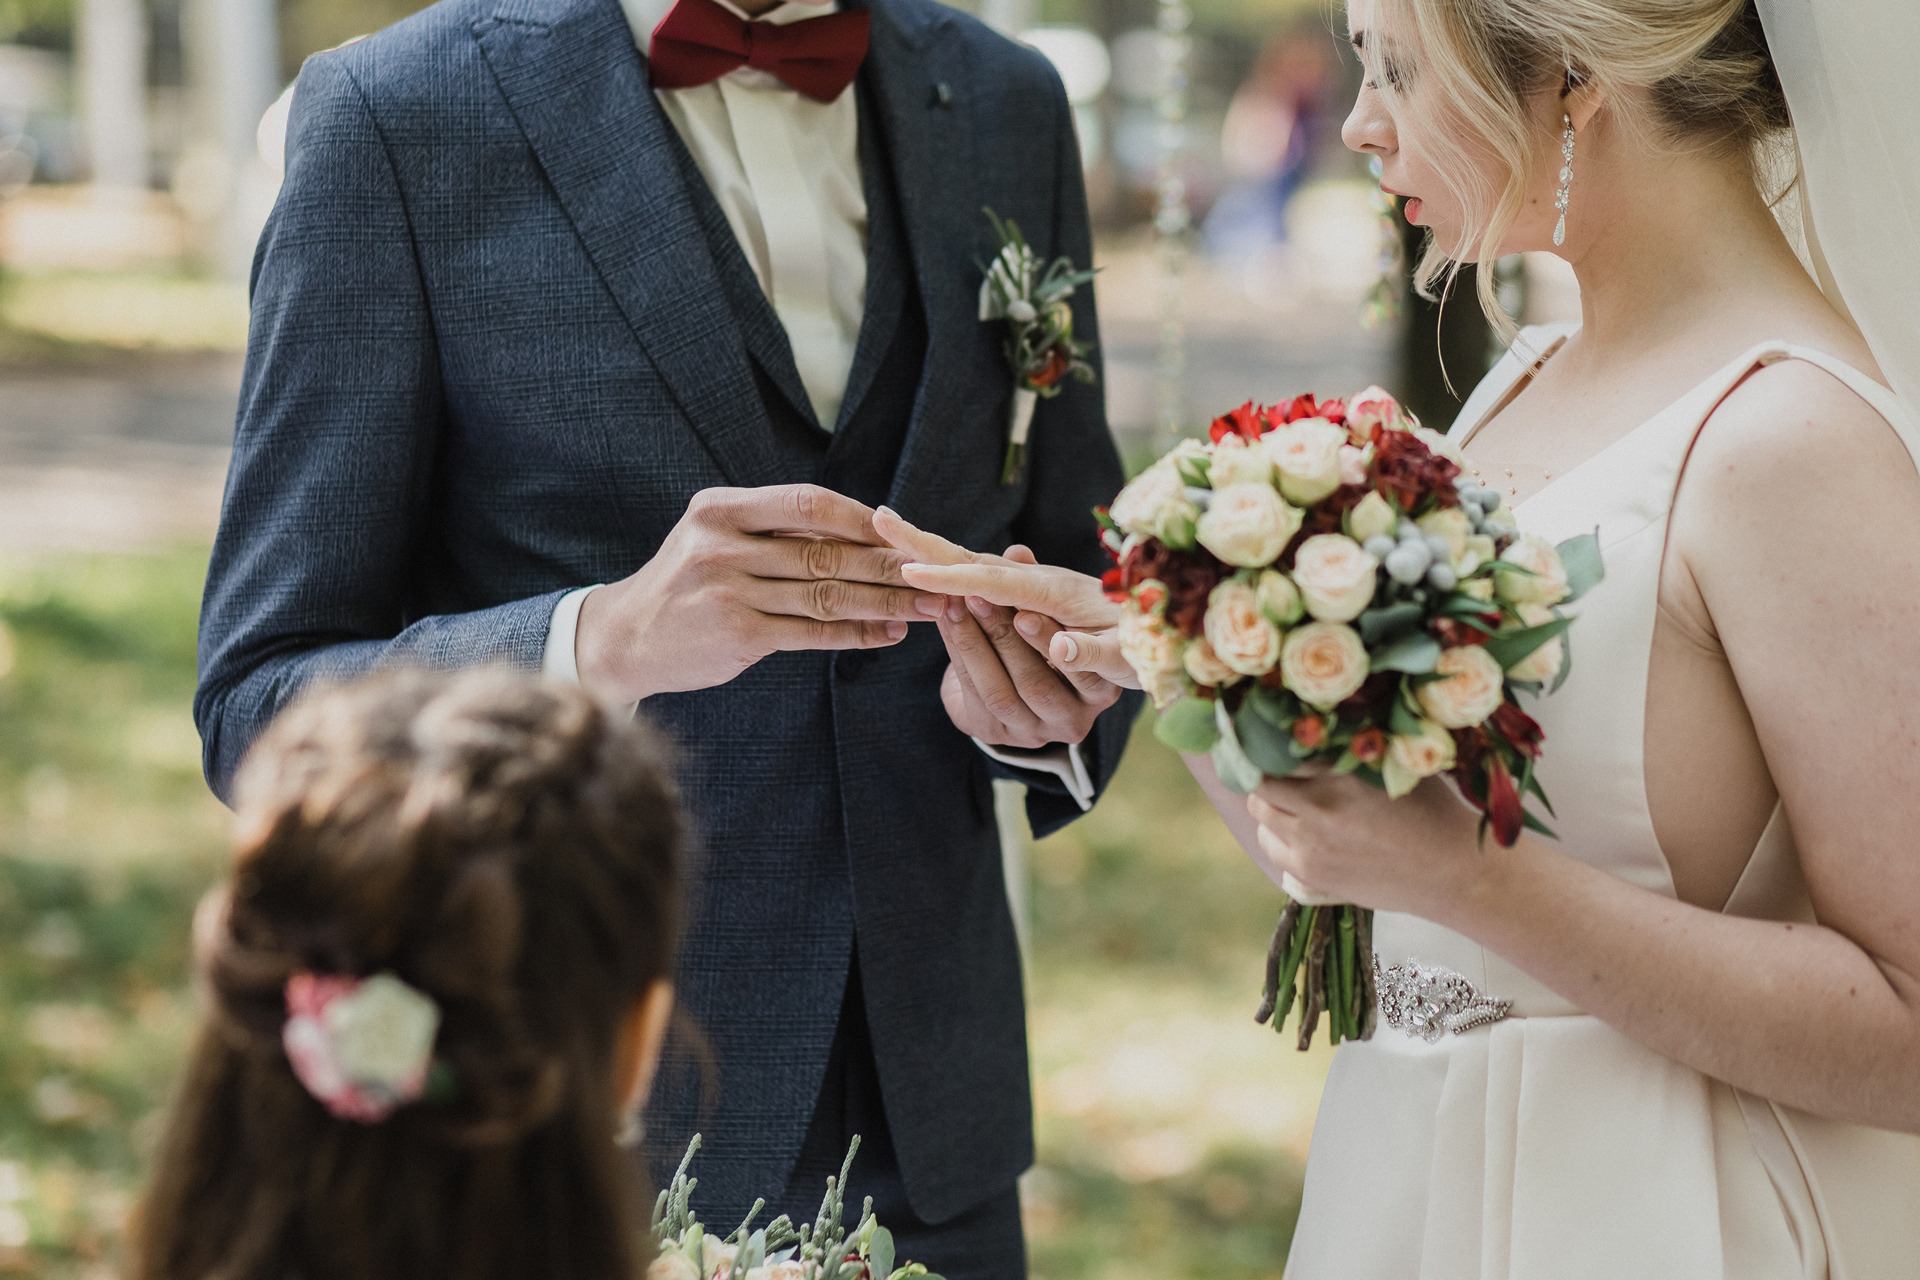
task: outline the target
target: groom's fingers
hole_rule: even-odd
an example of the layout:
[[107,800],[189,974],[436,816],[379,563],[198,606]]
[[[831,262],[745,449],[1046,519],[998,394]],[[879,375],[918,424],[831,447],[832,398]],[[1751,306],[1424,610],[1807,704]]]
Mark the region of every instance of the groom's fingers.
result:
[[769,616],[762,619],[759,637],[766,651],[854,650],[886,647],[897,643],[908,635],[908,623],[901,621],[821,621],[801,617]]
[[1029,705],[1003,663],[995,645],[972,615],[964,613],[958,622],[945,617],[939,627],[963,687],[978,706],[1014,736],[1013,746],[1038,747],[1050,740],[1035,709]]
[[832,579],[801,581],[782,579],[755,579],[743,594],[761,613],[827,621],[925,621],[943,611],[944,598],[914,591]]
[[834,539],[767,536],[728,540],[723,556],[727,565],[760,578],[778,578],[806,581],[836,580],[869,583],[899,588],[907,585],[899,572],[907,554],[893,549],[858,545]]
[[1062,674],[1054,670],[1014,626],[1015,615],[1009,610],[986,607],[984,602],[969,598],[968,604],[993,648],[993,652],[1023,705],[1045,722],[1058,724],[1072,719],[1077,711],[1078,696]]
[[747,533],[771,533],[831,538],[868,545],[881,544],[872,524],[874,511],[855,500],[817,485],[797,484],[751,488],[712,488],[696,493],[688,508],[688,516],[715,526]]

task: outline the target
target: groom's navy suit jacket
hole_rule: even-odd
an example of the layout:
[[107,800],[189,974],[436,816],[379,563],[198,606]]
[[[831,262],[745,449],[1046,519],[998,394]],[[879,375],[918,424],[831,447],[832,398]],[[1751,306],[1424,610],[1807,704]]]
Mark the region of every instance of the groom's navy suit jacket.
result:
[[[250,343],[231,474],[203,610],[197,712],[210,780],[224,794],[243,751],[308,680],[399,662],[540,664],[551,609],[568,588],[621,578],[648,561],[699,489],[814,480],[877,503],[974,549],[1027,541],[1042,560],[1100,571],[1089,507],[1112,498],[1122,479],[1097,389],[1074,384],[1038,409],[1026,479],[998,483],[1011,386],[998,326],[977,321],[979,266],[994,250],[983,206],[1017,220],[1041,254],[1091,258],[1078,155],[1060,82],[1043,59],[932,0],[872,0],[872,44],[857,90],[871,226],[867,312],[838,431],[815,425],[781,327],[658,102],[616,0],[448,0],[368,40],[309,60],[293,103],[286,183],[256,256]],[[706,1131],[701,1203],[716,1222],[784,1185],[819,1090],[856,944],[875,1059],[899,1164],[916,1213],[936,1223],[1005,1190],[1032,1157],[1020,968],[1003,884],[986,760],[944,715],[937,690],[947,659],[932,626],[916,626],[901,645],[873,652],[775,654],[723,687],[648,699],[642,711],[676,740],[702,849],[678,989],[715,1050],[717,1102],[686,1072],[667,1074],[650,1114],[654,1152],[671,1158],[696,1123]],[[1101,718],[1085,749],[1101,785],[1117,764],[1137,702],[1130,697]],[[1029,817],[1043,834],[1078,813],[1066,794],[1040,785],[1029,795]],[[1089,289],[1075,299],[1078,331],[1097,336]]]

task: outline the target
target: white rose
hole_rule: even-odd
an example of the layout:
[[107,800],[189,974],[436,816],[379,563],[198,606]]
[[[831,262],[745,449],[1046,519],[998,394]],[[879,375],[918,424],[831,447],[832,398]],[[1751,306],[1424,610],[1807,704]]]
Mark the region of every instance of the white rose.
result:
[[431,999],[390,973],[380,973],[364,980],[351,994],[337,997],[326,1005],[321,1016],[333,1045],[335,1061],[347,1079],[357,1084],[376,1086],[390,1093],[400,1093],[425,1078],[440,1020],[439,1010]]
[[[1506,670],[1510,679],[1523,682],[1550,682],[1559,675],[1565,661],[1564,636],[1556,636]],[[1527,603],[1516,606],[1523,624],[1529,627],[1543,625],[1553,622],[1556,616],[1551,609],[1543,605]]]
[[1371,386],[1346,402],[1346,421],[1355,444],[1362,444],[1368,441],[1375,426],[1393,429],[1399,425],[1402,414],[1399,404],[1393,396],[1377,386]]
[[1373,456],[1370,448],[1356,447],[1349,444],[1341,447],[1339,451],[1340,475],[1341,484],[1349,486],[1361,486],[1367,483]]
[[1207,638],[1203,635],[1189,643],[1183,652],[1183,666],[1187,673],[1197,684],[1215,687],[1231,684],[1239,678],[1239,674],[1221,660]]
[[1298,622],[1305,613],[1304,603],[1295,584],[1284,573],[1269,569],[1262,573],[1255,584],[1255,589],[1262,607],[1271,619],[1282,626],[1290,626]]
[[1398,798],[1413,790],[1419,781],[1453,767],[1456,760],[1456,748],[1452,736],[1442,727],[1428,720],[1422,720],[1419,735],[1394,735],[1390,737],[1382,769],[1383,780],[1390,798]]
[[1463,560],[1468,540],[1473,534],[1471,521],[1464,510],[1457,507],[1447,508],[1442,507],[1424,516],[1416,522],[1422,533],[1441,536],[1448,545],[1450,564],[1457,566]]
[[1286,503],[1272,485],[1264,483],[1241,483],[1215,489],[1208,510],[1200,517],[1195,530],[1196,540],[1223,561],[1238,567],[1263,567],[1275,561],[1298,531],[1303,518],[1300,511]]
[[1369,673],[1369,656],[1358,633],[1341,623],[1313,622],[1290,631],[1282,646],[1280,661],[1283,685],[1310,705],[1323,710],[1330,709],[1359,690]]
[[1393,506],[1377,492],[1370,492],[1348,512],[1347,529],[1356,541],[1363,543],[1376,536],[1394,536],[1400,516]]
[[1296,551],[1292,577],[1303,598],[1308,613],[1320,621],[1347,622],[1366,610],[1374,597],[1379,561],[1352,539],[1339,534],[1321,534],[1306,539]]
[[1251,584],[1231,579],[1216,586],[1210,596],[1204,623],[1205,638],[1220,662],[1242,675],[1258,676],[1270,671],[1278,660],[1281,644],[1281,630],[1265,616],[1255,589]]
[[738,1246],[720,1240],[709,1234],[702,1237],[702,1268],[708,1277],[724,1274],[731,1270],[738,1253]]
[[1184,483],[1173,466],[1158,462],[1127,485],[1111,505],[1109,513],[1116,525],[1129,534],[1154,537],[1177,549],[1187,549],[1193,545],[1193,529],[1201,513],[1188,495]]
[[1122,654],[1141,680],[1142,686],[1158,708],[1184,692],[1184,669],[1179,636],[1152,616],[1143,613],[1135,606],[1129,605],[1122,608],[1119,631]]
[[1274,469],[1271,461],[1263,450],[1249,446],[1243,438],[1237,435],[1227,435],[1213,448],[1209,476],[1210,487],[1217,490],[1239,483],[1256,483],[1272,485],[1274,477]]
[[699,1270],[685,1254],[676,1249],[670,1252],[664,1252],[649,1265],[645,1280],[701,1280]]
[[1504,697],[1504,674],[1497,661],[1481,646],[1472,645],[1445,649],[1436,663],[1435,672],[1448,678],[1424,683],[1417,690],[1416,697],[1427,716],[1445,728],[1471,728],[1479,725],[1499,707]]
[[1318,501],[1330,494],[1341,485],[1341,466],[1340,449],[1349,442],[1345,429],[1320,418],[1306,418],[1266,433],[1260,442],[1280,473],[1280,490],[1291,502],[1304,506]]
[[1498,594],[1505,601],[1516,604],[1552,605],[1564,600],[1568,592],[1567,573],[1557,551],[1552,545],[1536,535],[1520,535],[1500,556],[1501,561],[1516,565],[1527,572],[1496,572]]
[[[1497,553],[1493,539],[1484,535],[1471,535],[1464,540],[1464,552],[1457,566],[1457,570],[1463,578],[1471,574],[1482,565],[1494,559]],[[1492,584],[1488,583],[1489,590]]]
[[1464,456],[1456,446],[1443,434],[1428,428],[1416,426],[1411,431],[1431,452],[1454,463],[1464,471],[1469,470]]

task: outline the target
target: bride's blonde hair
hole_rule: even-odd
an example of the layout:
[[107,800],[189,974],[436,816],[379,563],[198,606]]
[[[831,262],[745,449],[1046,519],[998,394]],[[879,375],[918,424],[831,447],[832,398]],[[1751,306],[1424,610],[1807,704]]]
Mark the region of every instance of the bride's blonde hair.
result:
[[[1452,195],[1479,231],[1479,261],[1490,265],[1502,240],[1521,212],[1533,177],[1537,125],[1527,108],[1527,96],[1560,84],[1593,85],[1604,91],[1616,113],[1634,90],[1647,107],[1622,121],[1661,145],[1754,157],[1792,123],[1753,0],[1377,0],[1362,54],[1383,89],[1414,77],[1431,82],[1445,106],[1444,125],[1414,123]],[[1422,294],[1431,297],[1443,276],[1449,286],[1458,267],[1431,239],[1413,278]],[[1496,301],[1492,270],[1476,272],[1480,305],[1509,339],[1514,327]],[[1505,171],[1504,186],[1495,190],[1470,157],[1486,151],[1497,157]]]

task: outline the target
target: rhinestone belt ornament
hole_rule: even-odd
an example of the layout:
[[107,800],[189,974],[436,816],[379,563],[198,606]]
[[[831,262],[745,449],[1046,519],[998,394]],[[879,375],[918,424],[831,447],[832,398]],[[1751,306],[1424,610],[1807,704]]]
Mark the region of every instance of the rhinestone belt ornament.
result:
[[1435,1044],[1448,1032],[1456,1035],[1509,1017],[1512,1001],[1485,996],[1464,975],[1444,967],[1424,964],[1410,958],[1404,963],[1383,967],[1376,955],[1373,960],[1380,1016],[1387,1025]]

